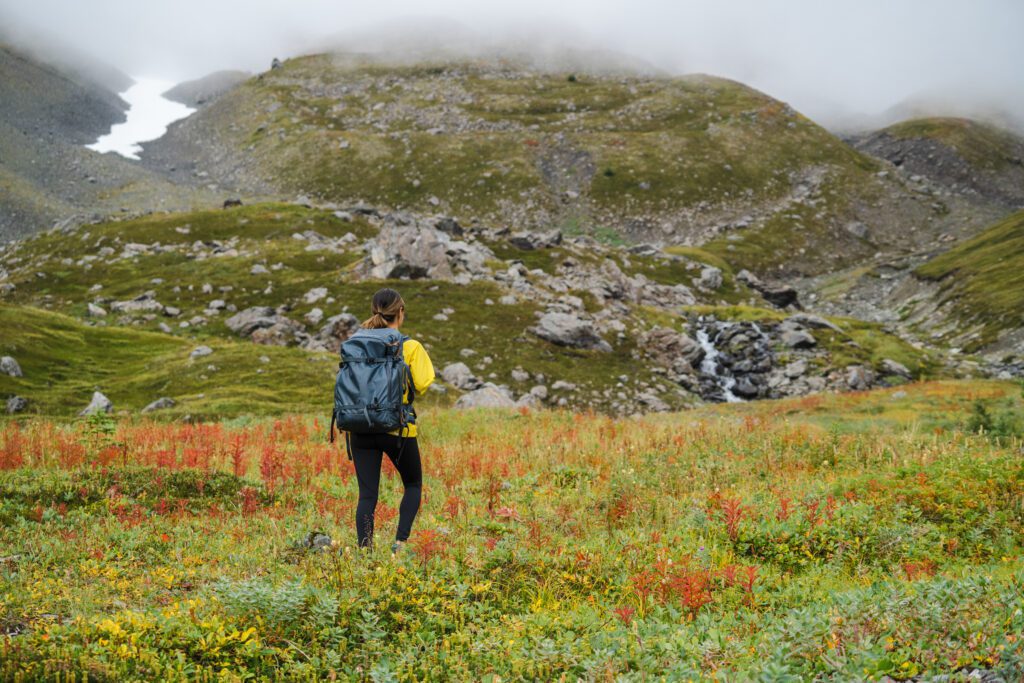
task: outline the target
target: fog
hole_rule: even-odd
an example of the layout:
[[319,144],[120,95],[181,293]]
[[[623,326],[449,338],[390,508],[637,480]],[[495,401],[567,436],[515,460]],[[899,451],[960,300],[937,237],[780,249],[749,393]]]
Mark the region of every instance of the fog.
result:
[[13,41],[80,50],[133,76],[180,82],[222,69],[266,70],[273,59],[332,48],[390,53],[418,48],[429,53],[480,54],[508,47],[551,54],[567,49],[604,69],[616,64],[674,74],[703,72],[740,80],[786,102],[833,129],[868,125],[899,116],[924,113],[1020,117],[1024,107],[1024,71],[1017,46],[1024,21],[1024,3],[1019,0],[787,0],[635,0],[628,2],[522,0],[486,3],[451,0],[427,3],[405,0],[368,3],[343,0],[174,0],[88,0],[0,0],[0,24]]

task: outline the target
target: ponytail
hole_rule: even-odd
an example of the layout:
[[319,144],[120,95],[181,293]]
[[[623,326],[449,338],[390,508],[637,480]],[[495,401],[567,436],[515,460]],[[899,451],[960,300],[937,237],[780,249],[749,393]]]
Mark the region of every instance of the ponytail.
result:
[[371,317],[361,323],[364,329],[378,329],[387,327],[397,319],[404,308],[404,301],[397,291],[385,287],[374,294],[371,304]]

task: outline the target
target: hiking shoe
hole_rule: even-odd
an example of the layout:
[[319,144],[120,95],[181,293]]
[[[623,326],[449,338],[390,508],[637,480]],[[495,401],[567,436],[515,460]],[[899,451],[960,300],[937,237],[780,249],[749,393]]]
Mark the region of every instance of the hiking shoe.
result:
[[391,551],[392,557],[396,556],[401,550],[405,543],[404,541],[396,541],[391,545]]

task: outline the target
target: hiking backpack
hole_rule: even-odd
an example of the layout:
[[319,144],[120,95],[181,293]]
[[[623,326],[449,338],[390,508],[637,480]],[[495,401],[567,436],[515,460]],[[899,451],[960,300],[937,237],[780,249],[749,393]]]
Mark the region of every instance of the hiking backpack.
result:
[[[350,434],[377,434],[400,430],[416,421],[412,403],[415,394],[410,367],[404,361],[403,344],[410,338],[391,328],[367,329],[360,328],[340,345],[341,358],[334,388],[334,405],[329,439],[334,442],[335,426],[346,433],[346,446],[351,460]],[[409,404],[403,404],[403,396],[408,389]]]

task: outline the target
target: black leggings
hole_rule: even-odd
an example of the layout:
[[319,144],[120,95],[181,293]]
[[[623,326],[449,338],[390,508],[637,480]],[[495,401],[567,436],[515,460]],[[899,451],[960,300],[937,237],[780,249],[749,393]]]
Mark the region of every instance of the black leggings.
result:
[[[400,439],[393,434],[351,434],[352,457],[359,487],[359,497],[356,512],[356,528],[359,546],[366,547],[372,545],[374,526],[374,512],[377,504],[382,460],[382,456],[386,453],[401,476],[404,487],[404,494],[399,507],[399,517],[396,540],[404,541],[409,538],[413,522],[420,506],[422,482],[422,471],[418,445],[416,437]],[[404,442],[399,458],[400,441]]]

